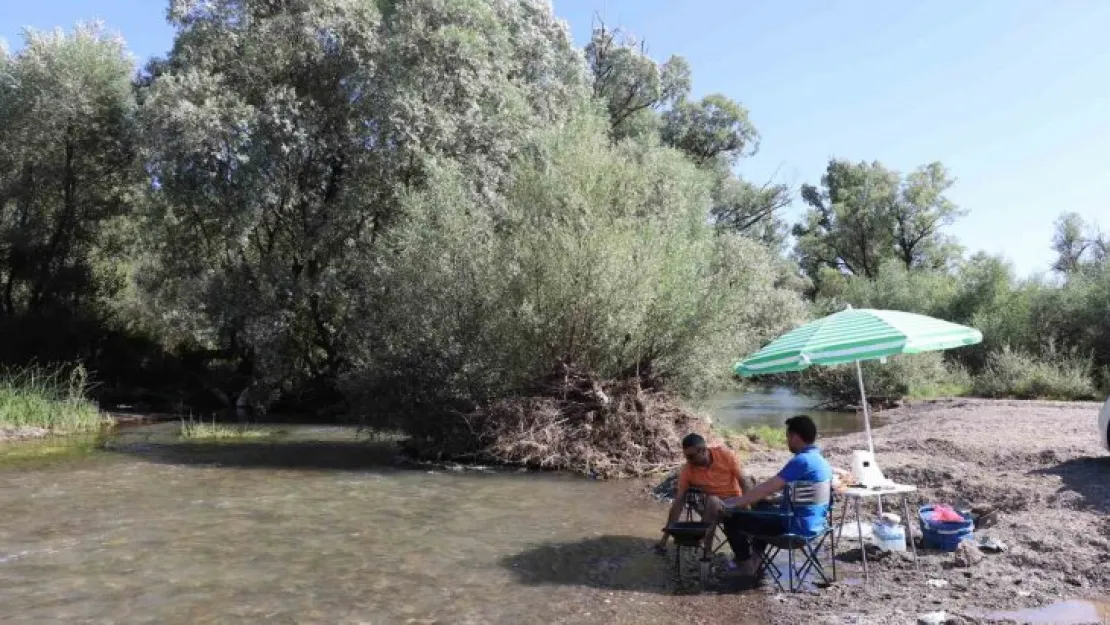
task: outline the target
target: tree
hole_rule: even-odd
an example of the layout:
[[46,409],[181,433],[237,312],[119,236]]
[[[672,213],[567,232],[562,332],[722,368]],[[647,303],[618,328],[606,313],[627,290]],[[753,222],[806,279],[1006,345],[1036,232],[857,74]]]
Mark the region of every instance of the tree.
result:
[[590,42],[585,49],[585,56],[593,78],[593,96],[604,103],[608,112],[613,137],[617,139],[658,133],[658,110],[685,98],[690,90],[690,67],[684,58],[673,56],[661,65],[647,55],[644,43],[620,29],[608,29],[603,22],[594,28]]
[[924,268],[947,269],[960,252],[959,247],[941,230],[962,214],[944,195],[952,183],[942,165],[935,163],[923,167],[903,179],[898,172],[885,168],[879,163],[854,163],[833,159],[829,163],[820,189],[811,185],[803,185],[802,198],[810,208],[793,230],[797,243],[796,252],[802,265],[811,276],[817,277],[819,267],[827,267],[851,275],[874,278],[885,259],[895,258],[908,269]]
[[126,244],[126,224],[120,223],[133,209],[140,172],[137,166],[134,125],[135,103],[130,80],[134,68],[121,40],[108,36],[99,24],[81,24],[71,33],[26,31],[24,48],[16,54],[0,53],[0,210],[0,316],[90,312],[119,286],[116,268]]
[[747,110],[737,102],[721,94],[712,94],[696,102],[682,100],[663,114],[662,137],[665,143],[681,150],[691,157],[697,165],[708,165],[720,159],[729,165],[734,165],[742,157],[754,155],[758,147],[758,134],[748,118]]
[[1110,238],[1088,225],[1078,213],[1071,212],[1063,214],[1056,220],[1052,246],[1057,258],[1053,265],[1053,270],[1066,275],[1078,273],[1086,266],[1104,263],[1110,250]]
[[522,136],[536,128],[558,123],[585,98],[587,85],[581,61],[566,31],[547,6],[526,0],[399,0],[379,3],[351,0],[276,3],[266,0],[172,1],[169,15],[178,32],[171,55],[150,65],[142,83],[146,157],[156,187],[148,229],[163,270],[148,285],[169,305],[166,314],[192,330],[196,341],[227,350],[242,361],[263,390],[292,390],[310,381],[334,381],[349,365],[350,324],[375,313],[355,306],[353,293],[377,293],[383,235],[399,217],[403,195],[427,183],[429,167],[448,160],[460,170],[478,206],[496,215],[509,164]]
[[785,241],[787,233],[785,225],[778,216],[785,207],[789,206],[792,200],[790,190],[787,186],[767,184],[758,186],[740,178],[729,171],[721,176],[715,190],[711,218],[720,230],[749,235],[779,248]]
[[907,268],[925,267],[935,269],[947,269],[952,259],[958,257],[960,251],[954,240],[942,233],[942,228],[952,225],[958,218],[966,214],[944,195],[955,182],[941,163],[935,162],[924,166],[907,176],[902,185],[899,201],[894,204],[894,246],[899,258]]

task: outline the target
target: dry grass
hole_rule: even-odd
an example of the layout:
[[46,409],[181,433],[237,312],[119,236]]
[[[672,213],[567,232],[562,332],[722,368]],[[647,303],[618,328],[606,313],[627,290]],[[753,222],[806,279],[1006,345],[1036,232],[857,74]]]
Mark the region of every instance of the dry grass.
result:
[[526,396],[503,399],[464,418],[470,436],[458,436],[453,439],[477,441],[480,448],[459,449],[442,442],[420,450],[420,456],[442,459],[452,457],[554,470],[563,470],[596,477],[611,478],[651,475],[671,469],[681,461],[681,438],[692,431],[712,436],[709,423],[683,408],[668,394],[654,390],[650,380],[637,378],[605,381],[565,368],[546,379]]

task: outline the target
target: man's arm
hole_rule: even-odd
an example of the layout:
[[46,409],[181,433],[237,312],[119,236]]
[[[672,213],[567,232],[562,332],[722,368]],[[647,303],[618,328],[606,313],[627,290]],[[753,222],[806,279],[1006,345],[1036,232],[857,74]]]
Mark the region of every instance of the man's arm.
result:
[[681,515],[685,504],[687,489],[681,485],[677,489],[674,499],[669,510],[667,522],[663,530],[663,534],[660,540],[657,544],[657,549],[665,549],[669,536],[666,530],[666,527],[677,521]]
[[777,475],[757,485],[752,489],[744,494],[733,503],[732,507],[746,507],[758,502],[784,489],[786,484],[782,477]]

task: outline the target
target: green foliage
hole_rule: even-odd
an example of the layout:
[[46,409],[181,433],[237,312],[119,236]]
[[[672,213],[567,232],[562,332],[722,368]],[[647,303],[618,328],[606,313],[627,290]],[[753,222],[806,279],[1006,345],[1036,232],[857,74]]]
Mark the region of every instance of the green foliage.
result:
[[663,114],[662,137],[665,143],[681,150],[692,158],[696,164],[705,165],[720,160],[731,165],[741,158],[755,154],[758,144],[758,134],[748,118],[748,111],[737,102],[720,94],[712,94],[696,102],[682,100]]
[[242,440],[267,438],[275,435],[275,431],[237,425],[221,424],[214,421],[209,423],[191,418],[187,420],[182,418],[179,435],[181,439],[197,441]]
[[131,82],[133,65],[121,42],[108,36],[99,25],[80,25],[71,33],[26,31],[24,48],[14,54],[5,53],[0,64],[0,169],[0,316],[35,315],[58,310],[94,312],[122,286],[114,265],[126,254],[129,241],[126,221],[134,206],[140,181],[133,123],[135,104]]
[[834,272],[821,278],[820,298],[817,303],[818,309],[827,314],[841,310],[849,303],[857,308],[872,308],[898,310],[945,318],[959,287],[957,281],[951,274],[929,270],[909,270],[899,261],[891,259],[880,264],[872,280],[860,279]]
[[743,428],[739,433],[747,438],[751,443],[760,444],[773,449],[787,449],[787,440],[785,427],[780,426],[760,425],[756,425]]
[[87,373],[79,366],[68,370],[62,368],[46,369],[33,367],[20,370],[8,370],[0,373],[0,427],[34,427],[46,429],[54,433],[70,433],[94,430],[108,421],[87,397]]
[[768,184],[757,186],[741,178],[732,170],[741,158],[755,154],[760,136],[749,119],[748,112],[741,104],[721,94],[714,94],[697,101],[687,100],[691,87],[691,70],[683,57],[672,57],[660,65],[646,55],[644,43],[618,29],[610,30],[602,24],[595,29],[585,54],[593,79],[594,96],[603,103],[609,114],[611,136],[617,140],[631,138],[648,144],[661,143],[678,149],[700,166],[714,173],[711,217],[722,231],[743,234],[778,247],[784,244],[788,232],[781,218],[781,211],[791,203],[790,190],[784,185]]
[[1089,400],[1098,396],[1091,374],[1091,361],[1082,357],[1050,351],[1042,356],[1035,356],[1025,352],[1011,350],[1008,346],[989,355],[985,369],[975,376],[974,391],[977,395],[994,398],[1007,397],[1022,399]]
[[1085,222],[1079,214],[1072,212],[1061,214],[1056,222],[1052,243],[1053,250],[1057,253],[1057,258],[1053,265],[1054,270],[1066,275],[1076,274],[1087,268],[1105,263],[1110,253],[1110,238]]
[[[384,359],[365,354],[366,370],[351,383],[379,401],[392,394],[398,403],[414,407],[494,397],[521,388],[565,363],[603,378],[641,373],[681,393],[699,396],[724,381],[731,360],[798,322],[803,307],[796,292],[776,287],[777,259],[758,243],[731,235],[720,235],[704,220],[710,199],[706,175],[675,150],[632,143],[612,145],[606,137],[604,121],[585,113],[566,126],[541,133],[512,168],[515,175],[503,213],[489,214],[473,203],[457,169],[445,164],[425,191],[410,194],[405,205],[406,221],[388,239],[399,258],[383,269],[384,291],[368,295],[367,305],[384,310],[385,328],[368,327],[358,344],[373,348],[372,335],[391,336]],[[418,379],[417,389],[439,393],[437,398],[398,396]]]
[[593,77],[593,96],[603,102],[609,115],[612,136],[617,139],[655,135],[659,130],[658,110],[685,98],[690,91],[691,81],[690,67],[683,57],[674,56],[660,65],[645,54],[643,43],[620,29],[610,29],[602,23],[594,29],[590,42],[585,48],[585,57]]
[[905,177],[874,162],[851,163],[834,159],[830,161],[821,182],[821,189],[810,185],[803,185],[802,198],[810,208],[793,230],[797,241],[796,252],[803,267],[815,279],[824,267],[855,276],[874,278],[887,260],[895,259],[908,268],[948,269],[959,255],[959,247],[942,231],[963,213],[944,196],[953,183],[942,164],[934,163],[922,167]]
[[198,2],[173,1],[170,16],[178,31],[171,56],[150,66],[143,90],[143,115],[149,166],[158,181],[147,228],[159,262],[145,287],[163,304],[162,314],[200,345],[230,349],[252,372],[258,384],[253,400],[265,404],[273,391],[287,392],[336,377],[350,367],[351,323],[374,310],[354,307],[355,294],[378,291],[375,268],[382,260],[378,244],[400,215],[402,197],[426,186],[438,159],[450,160],[483,210],[496,210],[508,178],[509,161],[532,128],[555,124],[587,95],[584,68],[565,30],[546,7],[524,0],[410,0],[390,3],[384,17],[370,3],[354,0],[295,3],[280,9],[263,0]]
[[[928,352],[921,354],[893,356],[885,361],[866,361],[861,363],[868,396],[872,403],[883,404],[897,401],[904,398],[926,398],[964,395],[971,389],[971,381],[966,371],[957,365],[946,362],[942,353]],[[859,405],[859,390],[855,366],[851,364],[831,367],[814,366],[801,373],[800,386],[807,393],[826,398],[837,406]]]

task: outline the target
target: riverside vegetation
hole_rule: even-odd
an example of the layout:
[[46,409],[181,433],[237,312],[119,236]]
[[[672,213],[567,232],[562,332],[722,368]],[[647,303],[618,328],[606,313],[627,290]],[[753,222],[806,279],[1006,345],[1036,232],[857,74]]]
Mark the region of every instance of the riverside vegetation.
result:
[[[176,33],[172,50],[137,71],[123,41],[95,23],[67,32],[27,32],[22,47],[0,53],[0,331],[6,365],[78,361],[94,375],[93,397],[100,402],[208,413],[233,409],[311,411],[320,419],[352,417],[373,428],[405,433],[414,454],[481,459],[615,475],[645,473],[677,459],[679,434],[705,426],[681,405],[730,384],[729,364],[801,321],[853,304],[926,313],[981,328],[985,342],[973,348],[866,365],[879,398],[975,393],[993,397],[1091,398],[1110,385],[1110,271],[1107,238],[1074,215],[1062,215],[1051,243],[1060,257],[1049,276],[1019,279],[1004,258],[966,253],[945,230],[965,212],[945,197],[953,178],[939,162],[902,174],[874,162],[831,160],[821,181],[798,189],[746,180],[740,173],[761,139],[745,107],[725,95],[691,96],[693,70],[681,56],[657,62],[632,35],[599,24],[581,50],[547,4],[531,0],[323,0],[276,3],[258,0],[171,1],[167,15]],[[786,380],[846,402],[854,391],[850,370],[820,369]],[[798,194],[807,208],[799,223],[787,225],[781,212]],[[34,410],[4,407],[0,419],[19,424]],[[88,419],[91,405],[66,394],[66,401]],[[35,396],[15,382],[3,397]]]

